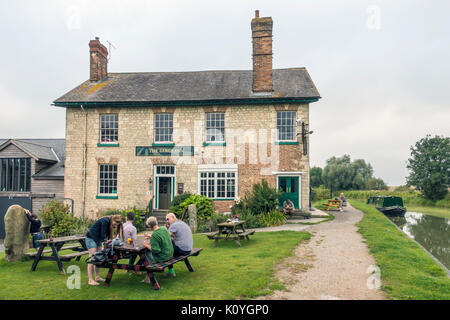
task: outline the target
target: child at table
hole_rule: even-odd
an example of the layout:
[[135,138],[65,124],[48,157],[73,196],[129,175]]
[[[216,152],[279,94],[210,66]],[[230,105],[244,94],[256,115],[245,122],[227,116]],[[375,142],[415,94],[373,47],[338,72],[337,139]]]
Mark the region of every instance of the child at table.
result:
[[40,228],[42,224],[41,221],[37,215],[38,214],[31,213],[29,210],[25,209],[24,210],[27,218],[30,222],[31,224],[30,228],[30,232],[32,236],[33,246],[37,251],[40,245],[37,241],[42,239],[42,235],[40,231]]

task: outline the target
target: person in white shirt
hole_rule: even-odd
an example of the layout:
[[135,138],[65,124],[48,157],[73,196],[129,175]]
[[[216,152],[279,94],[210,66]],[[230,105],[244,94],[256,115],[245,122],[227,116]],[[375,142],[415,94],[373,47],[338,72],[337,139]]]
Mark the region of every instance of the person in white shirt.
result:
[[124,238],[122,241],[128,243],[128,239],[130,239],[130,244],[135,242],[137,238],[137,230],[135,226],[134,225],[134,213],[132,212],[128,212],[126,218],[126,222],[123,224]]

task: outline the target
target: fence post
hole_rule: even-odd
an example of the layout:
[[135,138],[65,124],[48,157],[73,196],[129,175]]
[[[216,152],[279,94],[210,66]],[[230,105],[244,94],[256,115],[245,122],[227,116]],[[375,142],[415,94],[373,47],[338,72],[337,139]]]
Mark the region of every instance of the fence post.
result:
[[197,230],[197,209],[195,204],[191,204],[188,206],[189,218],[189,223],[192,233],[195,233]]

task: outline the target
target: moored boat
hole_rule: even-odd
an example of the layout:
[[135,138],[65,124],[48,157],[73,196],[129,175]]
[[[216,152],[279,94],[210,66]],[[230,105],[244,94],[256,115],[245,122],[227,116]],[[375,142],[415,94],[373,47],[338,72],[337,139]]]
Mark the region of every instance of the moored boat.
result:
[[404,216],[406,209],[403,204],[403,201],[401,197],[393,196],[374,196],[367,199],[367,204],[375,206],[376,209],[387,215]]

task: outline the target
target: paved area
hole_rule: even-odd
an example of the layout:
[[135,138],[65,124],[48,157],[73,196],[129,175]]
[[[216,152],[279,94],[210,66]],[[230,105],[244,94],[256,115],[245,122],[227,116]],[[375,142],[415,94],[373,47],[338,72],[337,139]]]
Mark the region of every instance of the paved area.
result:
[[287,287],[287,291],[277,291],[272,295],[258,298],[264,300],[301,300],[305,299],[312,300],[366,299],[370,300],[385,299],[384,292],[379,289],[380,282],[376,272],[375,260],[369,253],[368,249],[361,236],[357,231],[356,223],[362,219],[363,213],[348,205],[343,213],[335,212],[336,218],[331,221],[309,226],[301,225],[286,225],[276,230],[304,230],[312,233],[312,238],[307,242],[303,242],[296,248],[294,256],[288,258],[280,264],[276,276]]
[[4,249],[3,240],[0,240],[0,252],[4,252]]

